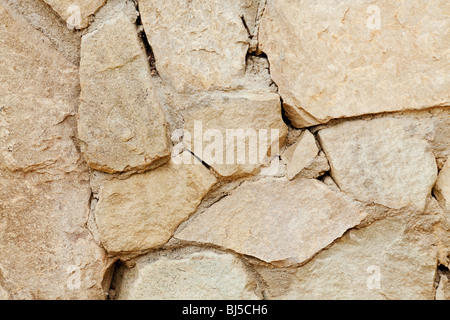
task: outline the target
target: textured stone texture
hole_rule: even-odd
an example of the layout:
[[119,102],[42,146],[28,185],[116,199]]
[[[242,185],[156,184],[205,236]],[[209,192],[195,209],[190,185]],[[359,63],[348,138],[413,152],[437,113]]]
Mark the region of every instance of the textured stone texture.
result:
[[257,268],[268,286],[266,293],[269,299],[400,299],[434,299],[433,285],[436,272],[436,250],[434,246],[434,238],[429,234],[430,228],[428,219],[423,216],[410,221],[404,216],[399,216],[378,221],[367,227],[359,230],[352,230],[345,236],[328,249],[321,252],[311,261],[296,270],[288,269],[280,270],[262,267]]
[[318,156],[319,150],[316,144],[315,138],[309,130],[305,130],[299,139],[296,143],[287,148],[281,158],[287,162],[286,174],[289,180],[291,180],[305,168],[309,166],[314,160]]
[[119,285],[117,299],[122,300],[144,300],[148,299],[165,300],[215,300],[258,299],[254,292],[257,283],[248,274],[245,266],[241,260],[230,254],[204,251],[174,256],[161,257],[157,260],[152,259],[152,256],[145,256],[137,260],[136,265],[131,269],[122,269],[123,277]]
[[[450,4],[447,0],[429,1],[415,0],[402,2],[398,1],[379,0],[370,2],[362,0],[331,3],[312,0],[301,1],[287,0],[267,0],[267,5],[260,26],[260,49],[269,56],[272,77],[279,87],[288,116],[294,126],[303,127],[327,122],[332,119],[375,113],[413,109],[421,109],[439,105],[449,105],[450,80],[449,51],[446,47],[448,39]],[[381,21],[379,30],[373,29],[374,23],[374,8],[379,10]]]
[[107,0],[43,0],[47,3],[61,16],[61,18],[69,24],[69,27],[73,27],[77,29],[82,29],[87,27],[89,23],[89,17],[95,13]]
[[276,179],[269,178],[254,182],[247,182],[235,190],[230,196],[226,197],[210,207],[203,213],[192,219],[186,227],[175,235],[176,239],[205,243],[210,243],[278,265],[286,266],[303,263],[343,234],[346,230],[359,224],[364,216],[354,207],[348,203],[338,194],[328,189],[325,185],[318,181],[297,179],[290,182],[284,179]]
[[0,50],[0,254],[0,297],[15,299],[104,299],[102,283],[106,259],[103,250],[96,246],[89,232],[84,226],[88,218],[90,195],[88,171],[74,145],[73,138],[75,134],[74,121],[78,99],[78,70],[39,32],[35,30],[21,17],[11,11],[9,7],[0,2],[0,37],[3,41]]
[[111,11],[115,10],[116,14],[111,17],[106,15],[105,22],[82,38],[80,75],[81,87],[81,102],[79,113],[78,129],[82,150],[90,167],[110,173],[125,171],[139,171],[158,166],[168,160],[169,150],[165,116],[153,91],[150,69],[145,52],[134,23],[137,13],[130,2],[128,5],[131,17],[116,7],[123,8],[123,3],[119,3],[120,6],[112,7]]
[[[185,139],[185,144],[187,148],[213,168],[221,177],[234,178],[255,173],[263,163],[263,159],[277,142],[280,149],[283,144],[287,133],[287,128],[282,119],[280,99],[277,94],[268,92],[256,94],[242,91],[234,94],[223,94],[219,96],[209,96],[199,102],[197,106],[187,111],[184,117],[185,121],[184,130],[190,133],[191,141]],[[255,134],[253,138],[249,136],[230,139],[231,135],[229,130],[242,130],[245,135],[247,130]],[[242,153],[239,141],[243,142],[245,157],[244,161],[239,161]],[[267,139],[260,136],[263,129],[266,134]],[[272,139],[272,133],[276,134]],[[218,156],[221,151],[222,156]]]
[[81,32],[75,32],[66,27],[68,26],[51,7],[43,1],[29,0],[3,0],[3,2],[10,6],[24,17],[30,25],[45,35],[65,57],[73,63],[79,65],[80,55]]
[[319,131],[318,135],[322,146],[330,162],[331,170],[331,175],[342,191],[348,193],[358,200],[377,203],[396,209],[408,206],[423,211],[427,199],[436,180],[437,170],[435,159],[428,145],[424,139],[409,136],[403,127],[401,121],[387,117],[368,121],[360,120],[347,122]]
[[444,166],[440,172],[437,180],[433,190],[434,194],[444,209],[450,212],[450,162],[448,159]]
[[105,182],[99,193],[99,200],[95,209],[95,215],[102,244],[107,251],[113,253],[137,251],[160,247],[168,241],[177,227],[195,211],[202,199],[216,182],[214,175],[197,160],[192,159],[193,164],[175,164],[171,161],[165,165],[152,171],[141,174],[136,174],[125,180],[113,180]]
[[345,0],[341,1],[283,0],[0,0],[0,299],[448,299],[450,254],[449,170],[450,138],[448,1]]
[[252,0],[247,1],[215,0],[176,0],[140,0],[139,5],[145,30],[155,56],[157,69],[163,81],[170,85],[177,92],[188,92],[192,90],[227,89],[234,87],[238,77],[243,76],[245,71],[245,59],[249,44],[249,35],[242,20],[241,15],[248,21],[248,26],[252,27],[254,23],[258,1]]
[[447,274],[442,274],[440,279],[436,293],[436,300],[450,300],[450,281],[449,276],[447,271]]

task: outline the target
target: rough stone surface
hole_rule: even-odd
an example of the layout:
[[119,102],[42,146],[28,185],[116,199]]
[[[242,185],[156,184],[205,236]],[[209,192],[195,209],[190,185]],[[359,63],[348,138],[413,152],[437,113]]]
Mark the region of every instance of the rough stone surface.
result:
[[329,160],[331,168],[331,175],[342,191],[348,193],[358,200],[377,203],[396,209],[408,206],[422,211],[436,179],[437,173],[436,161],[428,145],[424,139],[409,136],[403,127],[401,121],[387,117],[368,121],[361,120],[346,122],[319,131],[318,135],[322,146]]
[[442,274],[440,279],[436,293],[436,300],[450,300],[450,281],[449,276],[447,271],[447,274]]
[[102,245],[108,252],[113,253],[138,251],[160,247],[168,241],[178,226],[184,221],[196,210],[202,199],[216,182],[214,175],[198,161],[193,160],[191,164],[175,164],[171,161],[165,165],[154,170],[141,174],[136,174],[125,180],[117,179],[105,182],[99,193],[99,200],[95,208],[95,215]]
[[249,44],[249,34],[244,25],[241,16],[247,21],[248,26],[254,27],[257,7],[259,2],[254,0],[245,1],[217,0],[188,0],[176,1],[154,0],[140,0],[139,5],[144,27],[155,56],[157,70],[163,81],[170,85],[176,92],[188,92],[192,90],[229,89],[235,86],[236,79],[244,75],[245,69],[245,59]]
[[330,166],[327,159],[325,155],[322,151],[320,151],[317,157],[306,167],[302,170],[300,172],[295,178],[315,179],[323,175],[330,170]]
[[134,16],[130,17],[122,11],[118,11],[112,18],[108,17],[98,28],[93,30],[82,38],[80,74],[81,88],[81,103],[79,111],[78,127],[79,137],[82,141],[81,148],[90,167],[110,173],[125,171],[140,171],[155,167],[160,165],[168,160],[169,150],[165,116],[153,92],[151,74],[145,51],[142,43],[138,36],[134,21],[137,14],[133,6]]
[[310,131],[306,130],[304,132],[297,142],[291,146],[287,148],[282,157],[287,163],[286,173],[289,180],[291,180],[305,168],[309,166],[318,155],[319,151],[313,133],[312,135]]
[[450,211],[450,162],[448,159],[444,166],[440,172],[437,180],[433,190],[434,194],[443,207],[446,211]]
[[450,233],[449,186],[450,130],[449,2],[445,0],[426,1],[360,0],[325,1],[257,0],[0,0],[0,300],[44,299],[449,299]]
[[[369,2],[365,0],[344,1],[334,4],[312,0],[303,1],[283,0],[268,0],[260,27],[260,49],[266,53],[270,61],[272,78],[279,87],[288,116],[294,126],[303,127],[327,122],[332,119],[375,113],[426,108],[441,105],[449,105],[450,80],[449,51],[446,47],[448,39],[450,4],[447,0],[431,1],[413,0],[404,2],[381,0]],[[379,29],[376,24],[378,12],[380,19]]]
[[67,24],[61,20],[57,13],[48,5],[44,1],[28,0],[3,0],[3,2],[15,9],[14,10],[22,15],[32,27],[43,33],[65,57],[73,63],[79,66],[80,54],[81,32],[75,32],[67,28]]
[[231,194],[210,207],[203,213],[193,218],[186,227],[175,235],[177,239],[202,243],[210,243],[233,250],[239,253],[252,256],[269,263],[286,266],[303,263],[343,234],[348,229],[358,225],[364,216],[354,207],[345,201],[340,195],[333,192],[320,182],[315,180],[297,179],[293,181],[282,179],[267,178],[256,182],[247,182],[242,185]]
[[14,299],[104,299],[102,283],[106,259],[103,250],[96,246],[89,232],[84,225],[88,219],[90,194],[88,172],[74,143],[75,130],[74,121],[78,99],[78,68],[68,61],[53,45],[50,41],[2,2],[0,2],[0,38],[2,42],[0,49],[0,263],[0,297]]
[[86,28],[89,24],[89,17],[95,13],[107,0],[43,0],[47,3],[60,15],[62,19],[68,23],[68,27],[71,28],[81,29]]
[[260,266],[258,270],[268,286],[266,290],[266,296],[270,299],[394,299],[402,300],[417,299],[434,299],[433,283],[436,272],[436,250],[434,246],[434,239],[429,232],[428,219],[424,217],[409,220],[404,216],[397,216],[378,221],[367,227],[359,230],[352,230],[327,250],[323,250],[311,261],[296,270],[288,269],[272,269]]
[[[271,147],[277,144],[280,149],[283,145],[287,132],[287,128],[282,119],[280,99],[277,94],[269,92],[256,94],[240,91],[228,95],[224,94],[217,96],[208,96],[198,102],[197,106],[187,111],[184,117],[185,121],[184,128],[190,135],[191,139],[184,139],[185,146],[214,169],[221,177],[234,178],[255,173],[262,164],[265,157],[270,153]],[[234,130],[239,137],[234,139],[230,130]],[[244,160],[242,151],[246,152]],[[238,130],[243,130],[240,136]]]
[[248,274],[245,266],[241,260],[230,254],[204,251],[174,256],[162,257],[156,260],[151,256],[145,256],[137,260],[136,265],[131,269],[122,269],[123,277],[118,287],[117,300],[144,300],[148,299],[167,300],[217,300],[258,299],[254,291],[256,283]]

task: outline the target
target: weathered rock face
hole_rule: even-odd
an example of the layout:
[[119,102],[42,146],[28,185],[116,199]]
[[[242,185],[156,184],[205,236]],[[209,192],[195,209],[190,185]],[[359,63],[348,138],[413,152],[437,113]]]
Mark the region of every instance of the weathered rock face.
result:
[[77,68],[55,49],[50,41],[40,33],[29,26],[24,19],[0,1],[0,37],[2,41],[0,48],[1,63],[0,68],[0,104],[0,288],[0,297],[14,299],[104,299],[102,283],[106,262],[104,251],[96,246],[89,231],[84,227],[88,217],[90,196],[88,172],[73,142],[75,132],[73,119],[76,113],[79,89]]
[[157,169],[141,174],[136,174],[125,180],[113,180],[105,182],[99,193],[99,200],[95,209],[95,215],[102,244],[107,251],[111,253],[130,252],[156,248],[160,247],[170,239],[177,227],[195,211],[202,199],[216,182],[214,175],[197,160],[191,156],[193,164],[182,164],[178,165],[171,162]]
[[243,262],[231,254],[203,251],[186,254],[171,255],[159,257],[151,256],[145,256],[137,260],[135,266],[131,269],[122,268],[123,277],[118,285],[117,299],[122,300],[146,300],[150,299],[165,300],[196,300],[215,299],[219,300],[258,299],[255,293],[256,281],[250,277]]
[[445,48],[448,38],[450,4],[445,0],[427,2],[416,0],[404,2],[379,0],[370,2],[364,0],[344,1],[334,4],[314,1],[269,0],[260,26],[260,48],[269,56],[272,77],[279,87],[288,116],[294,126],[304,127],[327,122],[332,119],[349,117],[366,114],[415,109],[421,109],[439,105],[449,105],[450,80],[448,76],[450,69],[448,62],[450,53]]
[[258,1],[198,0],[167,1],[163,0],[140,0],[139,5],[145,30],[155,56],[157,69],[163,81],[172,86],[175,91],[180,93],[195,90],[229,89],[235,86],[236,78],[244,75],[245,69],[245,60],[249,42],[249,34],[244,24],[243,19],[252,27],[256,16]]
[[330,248],[321,252],[310,262],[294,271],[288,269],[280,270],[260,267],[259,271],[265,281],[268,285],[266,293],[269,299],[433,299],[433,287],[436,270],[436,254],[434,246],[434,238],[429,235],[429,223],[426,217],[413,219],[403,216],[397,216],[376,222],[366,228],[351,231],[337,242]]
[[176,239],[205,243],[211,243],[246,255],[250,255],[267,262],[283,266],[293,265],[303,263],[343,234],[346,230],[359,224],[364,216],[354,207],[319,181],[298,179],[290,182],[283,179],[277,179],[268,178],[260,181],[244,184],[238,188],[230,195],[210,207],[203,213],[193,218],[183,230],[175,235]]
[[[362,201],[378,203],[391,208],[397,209],[408,207],[423,210],[427,199],[436,180],[437,172],[436,161],[425,140],[417,137],[411,137],[405,130],[401,121],[387,117],[368,121],[362,120],[347,122],[319,131],[318,135],[322,146],[330,162],[331,170],[331,175],[340,188],[345,192],[351,194],[354,198]],[[352,139],[348,139],[350,135]]]
[[[153,92],[150,69],[142,42],[138,36],[135,23],[137,13],[131,2],[105,9],[111,12],[98,28],[93,30],[82,38],[80,75],[81,87],[81,104],[79,110],[78,131],[82,150],[90,167],[110,173],[125,171],[140,171],[160,165],[168,160],[169,150],[165,116]],[[125,13],[127,6],[130,14]]]
[[448,37],[450,4],[445,0],[427,1],[347,0],[343,1],[243,0],[0,0],[0,300],[7,299],[449,299],[450,233],[449,187],[450,163],[450,90]]
[[[263,163],[266,156],[272,154],[276,156],[278,151],[283,145],[287,132],[287,128],[282,119],[280,99],[276,93],[260,93],[256,94],[245,92],[239,92],[228,95],[224,94],[216,97],[207,97],[192,109],[186,112],[184,130],[184,141],[186,148],[213,168],[221,177],[234,178],[255,173]],[[187,134],[191,136],[187,139]]]
[[67,22],[70,28],[82,29],[87,27],[89,23],[89,17],[95,13],[107,0],[43,0],[47,3],[61,16],[61,18]]

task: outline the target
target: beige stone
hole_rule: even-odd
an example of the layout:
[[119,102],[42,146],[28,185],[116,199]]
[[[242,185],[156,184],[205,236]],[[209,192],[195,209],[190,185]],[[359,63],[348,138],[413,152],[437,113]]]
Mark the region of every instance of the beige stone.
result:
[[216,179],[212,173],[198,161],[193,160],[192,164],[175,164],[171,161],[165,165],[154,170],[141,174],[136,174],[125,180],[116,180],[106,181],[100,189],[98,202],[95,208],[95,215],[101,242],[105,249],[111,253],[130,252],[156,248],[166,243],[172,236],[177,227],[195,211],[203,198],[215,183]]
[[322,151],[320,151],[317,157],[306,167],[302,170],[300,172],[295,178],[315,179],[323,175],[330,170],[330,166],[327,159],[325,155]]
[[408,221],[407,217],[401,215],[375,222],[368,227],[358,230],[352,230],[329,248],[321,252],[312,260],[303,266],[295,270],[289,269],[272,269],[264,267],[257,268],[263,279],[268,285],[265,295],[268,299],[325,299],[329,300],[356,299],[386,299],[391,300],[434,299],[434,280],[436,272],[436,249],[434,245],[434,239],[427,227],[423,228],[427,223],[427,218],[423,216],[414,220]]
[[3,2],[10,6],[24,17],[30,25],[44,34],[65,57],[73,63],[79,65],[80,53],[81,32],[75,32],[67,28],[67,25],[52,8],[43,1],[29,0],[3,0]]
[[176,233],[175,238],[182,240],[213,244],[281,266],[286,266],[298,264],[305,262],[340,236],[348,229],[358,225],[364,216],[357,209],[347,202],[338,194],[330,190],[322,183],[316,180],[298,179],[291,181],[283,179],[266,178],[255,182],[245,182],[228,196],[224,198],[190,220],[183,230]]
[[450,300],[450,284],[449,275],[447,274],[441,274],[441,276],[436,292],[436,300]]
[[249,28],[254,28],[256,13],[259,1],[251,0],[240,0],[236,1],[226,0],[179,0],[175,1],[157,0],[139,0],[139,6],[144,27],[155,56],[157,70],[163,81],[179,93],[200,90],[229,89],[236,86],[237,79],[244,75],[246,54],[249,46],[249,36],[241,17],[245,19]]
[[[190,139],[184,138],[185,146],[214,169],[221,177],[234,178],[256,173],[263,163],[266,155],[277,156],[276,145],[278,145],[278,150],[283,146],[287,132],[287,128],[283,121],[281,113],[281,105],[279,97],[276,93],[269,92],[261,93],[252,93],[244,91],[240,91],[227,94],[223,93],[218,95],[208,95],[198,102],[196,106],[185,112],[184,121],[185,119],[184,130],[190,135]],[[237,137],[233,137],[233,131]]]
[[89,24],[89,20],[90,16],[94,14],[101,6],[103,6],[106,0],[43,0],[47,3],[60,15],[63,20],[67,22],[69,28],[81,29],[86,28]]
[[314,136],[310,131],[306,130],[304,132],[296,143],[287,148],[282,157],[287,163],[286,173],[289,180],[291,180],[305,168],[311,164],[314,159],[318,156],[319,150],[316,144]]
[[430,1],[417,0],[407,1],[396,1],[380,0],[369,2],[362,0],[331,3],[327,2],[282,0],[268,0],[260,27],[260,49],[266,53],[270,61],[272,78],[278,86],[289,118],[295,127],[305,127],[327,122],[331,119],[410,109],[421,109],[442,105],[449,105],[450,77],[449,54],[446,45],[449,41],[449,26],[450,3],[446,0]]
[[249,276],[245,266],[241,260],[233,255],[225,253],[218,253],[210,251],[201,251],[192,253],[163,256],[156,259],[152,255],[139,258],[132,269],[121,269],[123,276],[118,286],[117,300],[228,300],[239,300],[258,299],[254,291],[256,285],[255,280]]
[[378,203],[391,208],[397,209],[408,207],[423,210],[425,206],[426,200],[436,179],[437,173],[436,161],[426,140],[408,134],[405,129],[401,120],[386,117],[367,121],[363,120],[345,122],[319,131],[318,136],[323,149],[329,160],[331,168],[330,174],[341,190],[362,201]]
[[46,37],[29,25],[25,20],[0,1],[0,36],[2,43],[0,50],[0,162],[0,285],[3,297],[14,299],[105,299],[102,283],[106,261],[104,250],[96,245],[85,225],[88,218],[90,195],[88,168],[82,161],[73,140],[76,131],[74,118],[78,101],[78,69],[63,56]]
[[[106,15],[105,21],[82,38],[80,74],[81,88],[81,104],[79,109],[78,126],[79,137],[82,142],[81,147],[87,162],[92,168],[110,173],[126,171],[142,171],[156,167],[168,161],[170,152],[164,113],[156,98],[153,90],[150,69],[145,52],[134,23],[137,13],[130,2],[128,6],[132,6],[131,16],[112,7],[118,12],[112,17]],[[119,2],[119,8],[128,7]]]
[[434,194],[442,206],[446,211],[450,211],[450,162],[448,159],[440,172],[437,180],[433,190]]

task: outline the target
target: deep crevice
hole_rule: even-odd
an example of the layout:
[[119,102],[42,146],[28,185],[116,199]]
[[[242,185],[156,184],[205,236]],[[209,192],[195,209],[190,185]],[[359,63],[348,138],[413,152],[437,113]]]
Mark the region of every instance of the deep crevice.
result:
[[156,60],[154,55],[153,50],[149,42],[142,22],[141,15],[138,2],[137,1],[135,2],[136,6],[136,10],[137,10],[139,14],[136,20],[136,24],[138,28],[138,35],[141,39],[146,53],[148,62],[149,62],[152,77],[153,76],[159,76],[156,66]]

